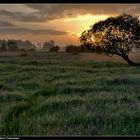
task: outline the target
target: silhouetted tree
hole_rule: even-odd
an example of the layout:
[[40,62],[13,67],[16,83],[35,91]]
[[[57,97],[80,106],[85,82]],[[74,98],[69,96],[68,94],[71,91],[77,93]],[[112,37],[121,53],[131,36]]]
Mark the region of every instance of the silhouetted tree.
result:
[[16,51],[18,49],[17,44],[17,42],[13,40],[8,40],[7,46],[8,44],[8,50],[12,51]]
[[34,44],[32,44],[32,47],[27,50],[29,51],[36,51],[36,45]]
[[83,45],[78,45],[80,46],[76,46],[78,47],[78,51],[83,53],[86,52],[90,52],[87,48],[87,46]]
[[7,51],[7,46],[5,41],[1,46],[0,49],[0,51]]
[[78,48],[76,45],[74,45],[70,44],[72,45],[67,45],[65,49],[66,52],[77,52]]
[[140,44],[140,22],[138,18],[139,17],[129,15],[127,14],[122,14],[122,15],[115,17],[111,17],[103,21],[100,21],[91,26],[92,27],[88,30],[84,31],[80,37],[80,40],[82,43],[84,45],[90,50],[97,53],[101,54],[105,54],[109,56],[113,56],[115,54],[120,56],[125,60],[131,65],[137,65],[132,61],[130,60],[128,56],[130,52],[133,48],[138,48]]
[[89,52],[89,51],[86,47],[85,45],[76,45],[78,46],[74,45],[70,44],[72,45],[67,45],[65,49],[66,52]]
[[43,49],[47,49],[53,47],[55,47],[55,42],[53,40],[49,40],[51,41],[45,42],[43,44]]
[[49,51],[52,52],[58,52],[60,48],[58,47],[60,46],[53,46],[55,47],[51,47]]
[[55,42],[52,40],[50,40],[49,43],[53,48],[55,46]]

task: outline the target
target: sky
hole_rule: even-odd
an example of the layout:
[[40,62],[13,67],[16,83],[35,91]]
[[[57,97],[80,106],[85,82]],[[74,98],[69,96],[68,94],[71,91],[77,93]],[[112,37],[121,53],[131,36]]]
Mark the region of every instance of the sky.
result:
[[111,16],[117,16],[123,13],[126,13],[139,16],[140,18],[140,5],[138,4],[0,4],[0,39],[12,39],[29,40],[33,42],[34,43],[42,43],[46,41],[53,40],[55,41],[55,44],[60,46],[61,47],[71,44],[75,44],[77,45],[80,43],[78,38],[84,30],[86,30],[90,28],[90,26],[97,22],[101,20],[103,20]]

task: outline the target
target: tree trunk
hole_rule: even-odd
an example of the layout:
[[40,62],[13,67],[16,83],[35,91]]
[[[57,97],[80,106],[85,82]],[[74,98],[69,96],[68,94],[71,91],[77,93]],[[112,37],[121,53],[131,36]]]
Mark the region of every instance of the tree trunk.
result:
[[136,64],[132,61],[131,61],[127,55],[122,55],[121,57],[125,60],[132,66],[136,66]]

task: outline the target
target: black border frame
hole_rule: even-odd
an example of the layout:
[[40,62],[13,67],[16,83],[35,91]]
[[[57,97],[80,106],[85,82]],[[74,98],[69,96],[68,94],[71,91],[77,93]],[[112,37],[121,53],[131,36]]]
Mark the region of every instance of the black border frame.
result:
[[[44,4],[42,3],[49,4],[140,4],[140,2],[137,1],[139,0],[129,0],[125,1],[119,0],[84,0],[86,1],[82,0],[83,1],[77,0],[69,0],[69,2],[65,0],[0,0],[0,4]],[[105,140],[116,139],[114,140],[121,139],[130,139],[135,140],[135,139],[139,140],[140,139],[140,135],[138,136],[4,136],[0,135],[0,139],[32,139],[36,140],[45,139],[45,140],[51,138],[49,139],[54,139],[58,138],[63,139],[75,139],[73,140],[85,138],[86,140],[87,138],[89,139],[91,138],[95,140],[97,139],[100,140]]]
[[120,0],[68,0],[70,1],[66,0],[0,0],[0,3],[6,4],[11,3],[9,4],[16,3],[22,4],[31,3],[29,4],[33,3],[31,4],[35,3],[39,4],[39,3],[58,4],[56,3],[60,4],[63,3],[61,4],[65,3],[70,4],[75,4],[84,3],[82,4],[86,3],[84,4],[89,3],[89,4],[92,3],[96,3],[94,4],[98,3],[100,4],[102,3],[107,4],[111,3],[110,4],[114,3],[113,4],[117,3],[115,4],[122,4],[131,3],[129,4],[134,3],[139,3],[138,0],[122,0],[124,1]]

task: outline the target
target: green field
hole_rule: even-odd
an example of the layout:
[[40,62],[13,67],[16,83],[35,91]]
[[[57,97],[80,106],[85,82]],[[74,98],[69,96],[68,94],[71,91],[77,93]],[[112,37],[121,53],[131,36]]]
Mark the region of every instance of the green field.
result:
[[[132,67],[120,58],[116,56],[112,58],[88,53],[83,54],[73,53],[62,53],[64,52],[54,53],[40,52],[28,53],[27,56],[20,53],[1,53],[0,56],[0,135],[39,135],[43,136],[58,135],[71,135],[73,136],[78,135],[82,136],[86,135],[90,136],[101,135],[130,135],[140,135],[140,67]],[[131,55],[136,61],[140,62],[140,57],[135,55]]]

